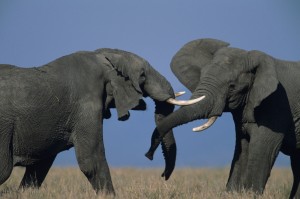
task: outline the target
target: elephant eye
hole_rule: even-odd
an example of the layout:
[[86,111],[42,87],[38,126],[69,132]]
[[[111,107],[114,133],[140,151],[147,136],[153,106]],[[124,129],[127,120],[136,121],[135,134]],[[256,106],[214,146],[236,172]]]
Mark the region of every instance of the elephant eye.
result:
[[140,85],[144,83],[146,79],[144,71],[140,74],[139,81],[139,83]]
[[233,83],[229,83],[229,92],[233,92],[235,89],[235,85]]
[[144,77],[140,77],[139,80],[139,84],[141,84],[145,82],[146,78]]

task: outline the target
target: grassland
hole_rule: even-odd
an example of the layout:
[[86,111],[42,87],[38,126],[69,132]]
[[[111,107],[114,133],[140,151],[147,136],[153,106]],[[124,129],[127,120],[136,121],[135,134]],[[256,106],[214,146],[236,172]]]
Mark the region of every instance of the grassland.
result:
[[[292,175],[290,170],[285,168],[277,168],[273,169],[272,173],[263,196],[256,197],[253,193],[246,192],[238,193],[229,193],[225,191],[225,186],[228,175],[228,169],[192,169],[188,168],[184,169],[176,169],[169,181],[164,181],[160,176],[162,169],[112,168],[111,172],[115,189],[117,194],[115,198],[120,199],[166,199],[170,198],[175,199],[200,199],[198,198],[209,199],[219,198],[226,199],[248,199],[246,198],[277,199],[288,198],[292,181]],[[17,189],[23,174],[24,170],[19,168],[15,168],[11,177],[5,183],[0,186],[0,198],[11,199],[42,199],[58,198],[75,199],[98,198],[109,199],[113,197],[102,194],[96,195],[85,177],[78,168],[52,168],[46,178],[41,188],[37,190],[31,189],[24,191]]]

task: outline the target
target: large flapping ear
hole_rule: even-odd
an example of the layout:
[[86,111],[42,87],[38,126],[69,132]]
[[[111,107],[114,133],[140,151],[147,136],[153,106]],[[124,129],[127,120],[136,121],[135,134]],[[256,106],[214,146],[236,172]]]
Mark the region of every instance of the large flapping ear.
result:
[[254,119],[254,109],[260,106],[260,105],[264,99],[265,99],[278,89],[277,88],[279,83],[279,82],[277,78],[277,74],[275,69],[274,66],[274,60],[269,56],[261,52],[257,51],[250,51],[248,54],[248,58],[250,63],[254,65],[252,70],[255,75],[253,82],[253,84],[249,94],[248,102],[246,108],[248,109],[247,112],[249,114],[251,111],[252,116],[248,115],[249,118],[249,116],[253,118],[250,119]]
[[141,77],[144,73],[144,65],[147,64],[146,60],[132,53],[121,50],[116,49],[102,48],[104,49],[99,49],[95,51],[102,54],[103,54],[116,70],[124,77],[129,79],[136,90],[137,92],[142,93],[142,91],[140,87],[140,81]]
[[[118,115],[118,119],[123,121],[128,119],[130,115],[129,110],[136,108],[140,109],[146,105],[142,100],[142,92],[139,86],[139,78],[140,70],[139,70],[136,62],[131,63],[132,58],[130,57],[130,53],[124,52],[119,50],[107,49],[100,49],[95,52],[99,53],[105,57],[107,62],[108,67],[112,69],[107,73],[108,84],[106,87],[108,93],[108,97],[113,97],[115,107],[116,107]],[[105,104],[106,108],[108,108],[109,104],[112,99],[108,99],[108,104]],[[124,57],[122,53],[126,54]]]
[[111,70],[109,76],[109,84],[111,85],[112,91],[112,95],[114,99],[115,106],[117,110],[119,120],[124,121],[128,119],[130,115],[129,110],[133,109],[140,106],[141,101],[142,97],[142,94],[136,91],[136,90],[132,85],[131,81],[129,79],[122,76],[118,75],[118,72],[115,70]]
[[199,39],[190,42],[184,45],[175,55],[172,59],[171,64],[171,68],[173,72],[180,82],[185,86],[192,92],[196,89],[200,80],[201,73],[201,69],[210,63],[214,56],[215,52],[221,48],[229,46],[229,43],[224,42],[219,40],[211,39]]

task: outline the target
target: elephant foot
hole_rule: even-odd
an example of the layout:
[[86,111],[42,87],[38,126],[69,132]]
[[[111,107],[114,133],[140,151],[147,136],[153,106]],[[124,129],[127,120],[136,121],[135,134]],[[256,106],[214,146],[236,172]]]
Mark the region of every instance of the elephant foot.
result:
[[173,171],[173,169],[169,170],[170,169],[165,168],[164,172],[161,174],[161,177],[164,177],[166,181],[169,179]]

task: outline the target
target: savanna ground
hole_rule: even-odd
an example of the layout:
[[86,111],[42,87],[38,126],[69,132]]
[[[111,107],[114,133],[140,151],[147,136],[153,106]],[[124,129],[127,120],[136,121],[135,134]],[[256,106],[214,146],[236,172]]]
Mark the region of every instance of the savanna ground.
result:
[[[146,198],[153,199],[194,199],[198,198],[209,199],[219,198],[226,199],[245,199],[249,198],[270,199],[279,199],[288,198],[292,182],[292,175],[289,168],[274,168],[263,195],[258,197],[253,194],[248,192],[236,193],[229,193],[225,191],[225,185],[227,180],[229,168],[220,169],[196,168],[176,169],[171,177],[168,181],[164,181],[160,176],[162,169],[146,169],[124,168],[113,168],[111,171],[113,183],[117,194],[115,198],[120,199],[142,199]],[[18,190],[18,186],[21,180],[24,170],[20,168],[15,168],[10,178],[5,183],[0,186],[0,198],[11,199],[42,199],[58,198],[75,199],[100,199],[110,199],[114,197],[103,194],[96,195],[85,177],[78,168],[57,168],[53,167],[49,172],[41,188],[37,190],[33,189],[29,189],[25,191]]]

